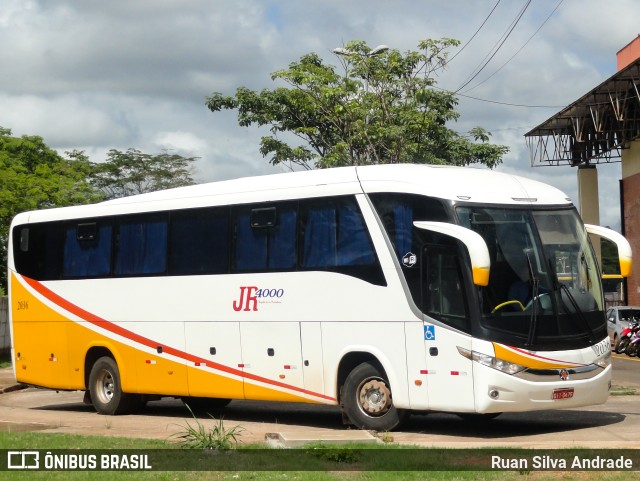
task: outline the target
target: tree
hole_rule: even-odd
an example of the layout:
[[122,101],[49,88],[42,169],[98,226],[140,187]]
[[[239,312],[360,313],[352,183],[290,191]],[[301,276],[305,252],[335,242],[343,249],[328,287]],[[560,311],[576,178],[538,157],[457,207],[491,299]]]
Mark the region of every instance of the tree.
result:
[[91,176],[91,184],[104,193],[107,199],[110,199],[194,184],[191,165],[198,157],[185,157],[165,151],[157,155],[151,155],[131,148],[124,152],[113,149],[108,152],[107,158],[104,163],[94,164],[94,170]]
[[[19,138],[13,137],[10,130],[0,127],[0,254],[2,265],[6,267],[9,227],[14,216],[23,211],[89,203],[101,200],[103,195],[95,191],[86,180],[91,170],[91,165],[88,159],[82,152],[76,151],[66,153],[68,157],[63,157],[46,145],[40,136],[23,136]],[[0,269],[0,287],[6,289],[6,269]]]
[[[453,93],[435,88],[434,72],[446,65],[448,48],[460,44],[456,39],[419,41],[419,51],[409,51],[403,55],[398,50],[388,50],[375,55],[363,41],[352,41],[339,51],[344,74],[337,73],[333,66],[325,64],[317,54],[309,53],[289,65],[288,69],[274,72],[271,79],[284,82],[288,86],[257,92],[241,86],[233,97],[215,91],[205,102],[212,112],[237,108],[239,126],[269,126],[272,135],[261,138],[260,151],[264,157],[271,156],[270,163],[296,165],[304,168],[411,162],[458,165],[481,164],[491,167],[497,166],[508,151],[507,146],[489,144],[490,133],[480,127],[473,128],[466,136],[456,132],[446,125],[458,119],[457,100]],[[284,134],[292,134],[304,142],[291,146],[279,136]]]

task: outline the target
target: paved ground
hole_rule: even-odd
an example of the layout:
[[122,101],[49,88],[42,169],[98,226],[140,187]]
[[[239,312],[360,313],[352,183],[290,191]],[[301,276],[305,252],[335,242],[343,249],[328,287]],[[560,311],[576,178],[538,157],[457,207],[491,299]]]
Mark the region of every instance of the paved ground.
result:
[[[483,424],[466,422],[451,414],[415,415],[403,431],[391,433],[395,442],[427,446],[456,447],[505,446],[512,447],[556,447],[628,448],[637,446],[640,429],[640,395],[612,396],[605,405],[586,408],[532,413],[507,413],[488,423]],[[21,430],[167,439],[184,430],[187,422],[195,422],[179,400],[170,399],[149,403],[143,414],[122,416],[103,416],[96,414],[92,407],[82,404],[82,392],[58,392],[33,388],[14,390],[15,382],[11,369],[0,369],[0,430]],[[339,410],[334,407],[281,403],[268,403],[245,401],[233,401],[224,412],[225,427],[240,425],[245,429],[241,438],[243,442],[264,442],[266,434],[275,433],[290,439],[329,440],[367,437],[367,433],[343,427]],[[205,416],[198,421],[210,426],[213,422]]]

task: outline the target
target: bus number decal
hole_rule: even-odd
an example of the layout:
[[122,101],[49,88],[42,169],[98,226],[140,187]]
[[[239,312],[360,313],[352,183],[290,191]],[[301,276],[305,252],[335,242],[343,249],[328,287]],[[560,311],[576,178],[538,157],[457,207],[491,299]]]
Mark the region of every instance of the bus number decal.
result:
[[18,311],[23,310],[28,310],[29,306],[28,305],[28,301],[24,300],[26,301],[17,301],[17,309]]
[[258,304],[264,304],[268,303],[277,304],[281,303],[281,299],[284,295],[285,291],[281,288],[260,288],[256,286],[240,286],[239,298],[233,301],[233,308],[235,312],[244,311],[258,311]]
[[256,297],[261,298],[281,298],[284,294],[284,289],[259,289],[256,293]]
[[597,344],[592,346],[592,348],[594,352],[597,356],[602,356],[611,352],[611,345],[609,337],[607,337],[602,341]]

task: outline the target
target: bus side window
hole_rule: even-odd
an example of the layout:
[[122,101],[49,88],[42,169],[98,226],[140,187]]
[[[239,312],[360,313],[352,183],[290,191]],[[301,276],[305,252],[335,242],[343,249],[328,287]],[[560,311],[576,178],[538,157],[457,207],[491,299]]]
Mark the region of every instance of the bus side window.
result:
[[413,221],[431,221],[450,222],[451,218],[441,200],[414,194],[373,193],[370,197],[381,220],[398,257],[399,262],[409,252],[417,253],[423,241],[422,237],[424,233],[415,229],[413,225]]
[[110,224],[100,224],[93,222],[85,222],[67,226],[63,255],[62,278],[81,278],[105,276],[110,274],[111,264],[112,228]]
[[470,322],[466,295],[460,262],[460,254],[456,245],[441,245],[429,244],[423,248],[422,262],[423,294],[423,312],[440,321],[464,332],[470,332]]
[[300,215],[301,219],[300,226],[299,250],[300,268],[304,270],[326,270],[358,278],[375,285],[386,286],[386,281],[365,222],[355,198],[351,197],[337,197],[301,202]]
[[277,227],[271,229],[269,240],[269,246],[268,267],[271,269],[293,269],[296,265],[296,256],[297,248],[296,244],[297,214],[297,210],[290,207],[278,209],[278,222]]
[[266,230],[261,230],[253,229],[250,222],[250,211],[245,210],[235,217],[236,224],[235,225],[236,230],[235,255],[234,257],[236,270],[245,272],[259,270],[266,270],[267,264],[267,242],[268,236]]
[[229,269],[229,256],[230,244],[228,208],[196,209],[184,211],[177,211],[171,214],[169,275],[226,274]]
[[305,268],[325,268],[345,266],[354,266],[372,264],[376,259],[372,244],[368,234],[367,228],[356,204],[352,201],[327,199],[322,203],[311,203],[306,210],[305,223],[302,235],[302,254],[301,265]]
[[[13,253],[17,272],[37,280],[56,280],[60,278],[62,273],[63,256],[66,233],[64,226],[61,222],[52,223],[32,224],[27,227],[21,226],[14,228],[13,235],[14,248]],[[23,236],[23,231],[28,229],[28,238]]]
[[18,244],[20,247],[20,251],[24,252],[28,252],[29,250],[29,229],[28,227],[24,227],[19,230],[20,234],[19,235],[20,240]]
[[119,226],[117,247],[114,271],[114,275],[143,275],[160,274],[166,272],[167,258],[167,246],[168,228],[166,216],[144,216],[123,220]]
[[275,206],[262,207],[250,206],[237,209],[235,213],[235,232],[234,267],[236,271],[241,272],[296,269],[296,236],[297,210],[293,204],[282,204]]

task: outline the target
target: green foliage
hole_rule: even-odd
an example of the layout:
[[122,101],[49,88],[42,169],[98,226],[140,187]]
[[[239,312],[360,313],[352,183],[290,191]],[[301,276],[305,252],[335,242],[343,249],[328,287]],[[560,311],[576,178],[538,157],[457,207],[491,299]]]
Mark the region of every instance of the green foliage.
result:
[[[102,195],[94,190],[86,180],[92,168],[88,158],[80,151],[67,152],[65,157],[48,147],[40,136],[23,136],[19,138],[13,137],[10,130],[0,127],[0,254],[2,265],[6,267],[8,233],[12,218],[17,214],[24,211],[94,202],[102,199]],[[6,269],[0,269],[0,286],[6,288]]]
[[[489,167],[497,166],[508,151],[507,147],[488,143],[491,134],[480,127],[473,128],[468,135],[462,135],[449,128],[447,124],[458,119],[457,100],[453,93],[435,89],[434,73],[445,66],[449,48],[460,44],[457,40],[444,38],[440,40],[425,39],[418,44],[419,50],[402,53],[391,49],[374,55],[363,41],[350,41],[339,54],[345,73],[337,73],[334,66],[325,64],[317,54],[310,53],[291,63],[289,68],[272,73],[272,80],[282,82],[288,86],[258,92],[242,87],[237,89],[235,97],[216,92],[207,98],[207,106],[213,112],[232,109],[238,110],[239,126],[268,126],[272,135],[262,137],[260,151],[264,157],[270,156],[270,163],[322,168],[338,166],[414,162],[456,165],[483,164]],[[294,135],[303,142],[293,147],[278,137],[285,133]]]
[[164,151],[160,154],[152,155],[131,148],[124,152],[113,149],[108,152],[106,162],[94,164],[94,169],[90,177],[91,184],[104,193],[106,198],[110,199],[194,184],[191,165],[198,157],[184,157]]
[[213,427],[208,429],[198,420],[187,404],[187,407],[191,413],[195,422],[195,426],[188,422],[183,432],[178,433],[173,437],[177,438],[177,443],[184,448],[193,449],[227,450],[235,448],[239,442],[238,438],[244,430],[240,425],[229,429],[225,429],[222,417],[218,420],[209,413],[209,416],[215,423]]
[[[64,157],[46,145],[40,136],[13,137],[9,129],[0,127],[0,256],[2,264],[6,267],[9,229],[11,221],[16,214],[26,211],[91,203],[118,197],[193,184],[190,165],[198,158],[194,157],[187,158],[166,152],[156,155],[151,155],[131,148],[125,152],[110,150],[105,162],[96,164],[91,162],[84,152],[76,150],[66,152]],[[0,269],[0,293],[7,291],[6,269]]]

